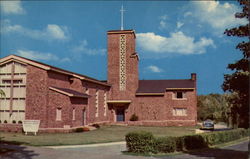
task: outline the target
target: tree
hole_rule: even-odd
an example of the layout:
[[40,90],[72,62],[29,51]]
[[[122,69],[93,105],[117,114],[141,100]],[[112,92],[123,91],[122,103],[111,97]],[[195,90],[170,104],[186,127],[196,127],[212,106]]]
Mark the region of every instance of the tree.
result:
[[227,68],[235,72],[231,73],[233,74],[228,74],[224,75],[224,82],[222,86],[223,90],[227,92],[234,94],[229,98],[229,102],[231,103],[230,109],[231,107],[231,116],[233,119],[233,124],[237,127],[249,128],[249,73],[250,41],[249,43],[250,37],[250,27],[249,23],[250,19],[249,15],[250,13],[250,2],[246,0],[238,0],[238,1],[242,7],[242,12],[234,14],[236,18],[246,18],[248,22],[248,24],[233,28],[229,29],[226,29],[224,33],[225,34],[229,36],[235,36],[247,39],[247,41],[243,41],[239,43],[236,47],[236,49],[239,49],[242,53],[242,58],[234,63],[230,64],[229,64]]
[[211,119],[217,122],[224,122],[228,123],[228,112],[230,112],[230,108],[229,110],[227,99],[226,101],[228,95],[226,94],[210,94],[208,95],[199,95],[198,98],[198,105],[197,103],[198,109],[198,113],[197,113],[199,122],[200,121],[203,121],[207,119]]

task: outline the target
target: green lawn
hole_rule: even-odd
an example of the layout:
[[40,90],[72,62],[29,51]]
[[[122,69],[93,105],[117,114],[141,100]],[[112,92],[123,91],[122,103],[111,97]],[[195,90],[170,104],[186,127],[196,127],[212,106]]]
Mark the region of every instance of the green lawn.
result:
[[53,134],[46,134],[48,133],[39,134],[39,132],[37,136],[29,135],[25,136],[24,134],[18,133],[6,133],[0,132],[0,137],[2,141],[7,142],[12,142],[30,145],[36,146],[63,145],[71,145],[84,144],[101,143],[119,141],[125,141],[125,136],[128,132],[135,131],[140,131],[140,130],[152,132],[156,136],[179,136],[193,134],[195,133],[195,127],[155,127],[133,126],[102,126],[101,128],[92,131],[79,133]]

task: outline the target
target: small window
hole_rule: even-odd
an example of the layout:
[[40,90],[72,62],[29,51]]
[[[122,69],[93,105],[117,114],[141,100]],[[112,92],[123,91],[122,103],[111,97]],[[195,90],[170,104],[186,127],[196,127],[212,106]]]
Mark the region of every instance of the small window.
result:
[[177,98],[183,98],[183,92],[177,92],[176,94]]
[[173,115],[176,116],[187,116],[187,109],[185,108],[174,108],[173,111]]
[[10,84],[11,82],[11,80],[2,80],[2,83],[5,84]]
[[21,84],[22,82],[22,80],[13,80],[13,83],[16,84]]
[[61,108],[57,108],[56,111],[56,121],[61,121],[62,119],[62,109]]
[[186,93],[184,92],[174,92],[173,96],[174,94],[173,98],[178,99],[186,99]]

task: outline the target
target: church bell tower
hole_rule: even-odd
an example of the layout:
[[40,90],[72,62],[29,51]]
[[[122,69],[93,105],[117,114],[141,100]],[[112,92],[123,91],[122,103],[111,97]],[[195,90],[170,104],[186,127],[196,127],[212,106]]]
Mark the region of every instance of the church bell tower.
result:
[[111,95],[110,97],[114,100],[125,100],[133,98],[138,87],[138,64],[139,58],[136,52],[135,51],[135,41],[136,37],[135,32],[134,30],[112,30],[107,32],[108,42],[108,83],[112,85],[111,90]]

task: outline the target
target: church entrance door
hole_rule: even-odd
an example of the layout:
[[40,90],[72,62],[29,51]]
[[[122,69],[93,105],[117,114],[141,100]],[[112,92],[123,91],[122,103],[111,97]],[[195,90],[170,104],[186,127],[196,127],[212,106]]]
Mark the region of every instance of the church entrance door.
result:
[[125,121],[125,113],[124,109],[117,109],[116,112],[116,120],[117,122],[121,122]]

